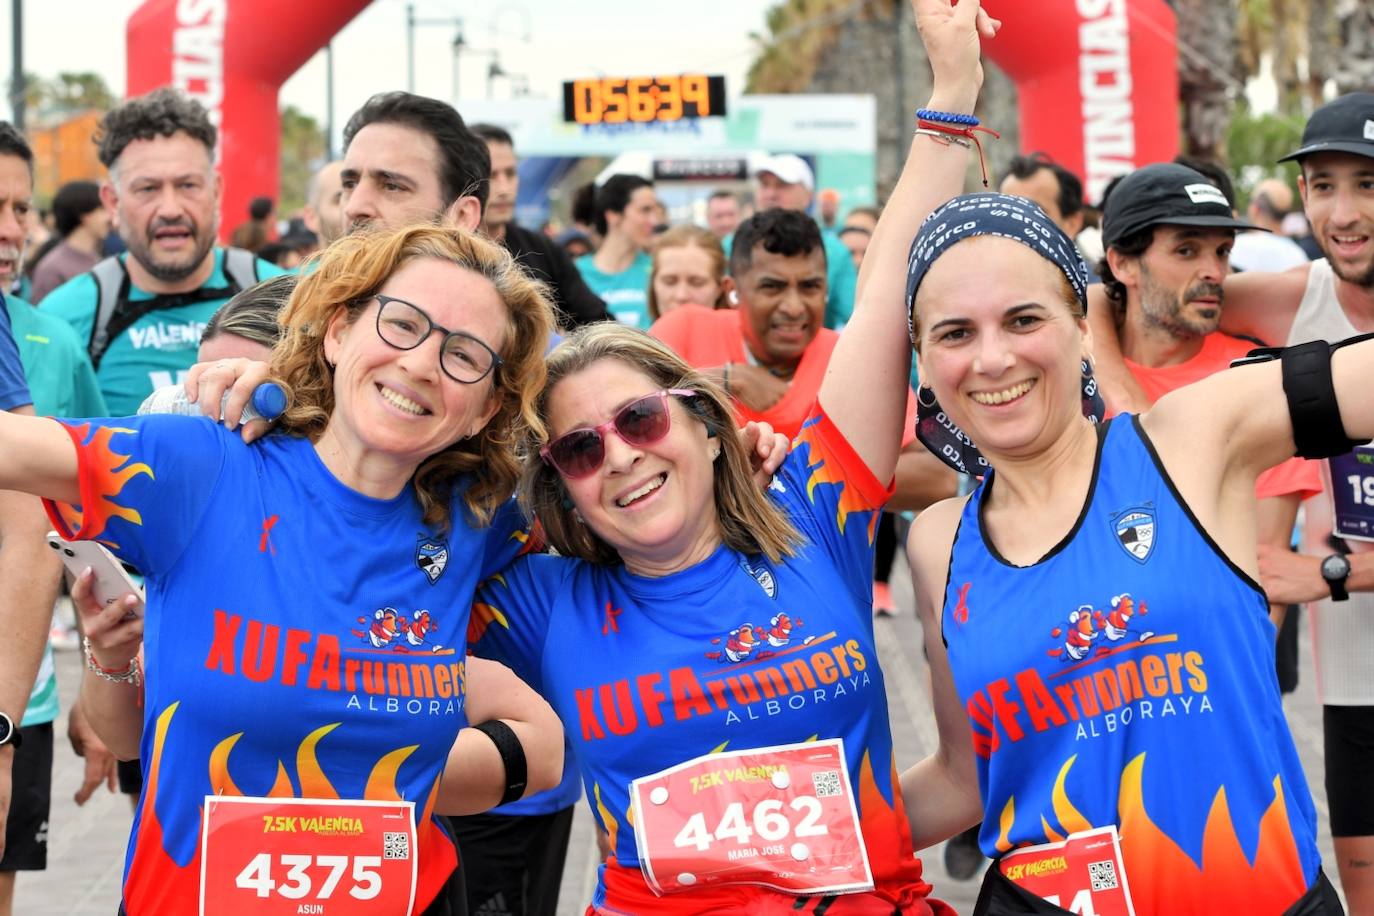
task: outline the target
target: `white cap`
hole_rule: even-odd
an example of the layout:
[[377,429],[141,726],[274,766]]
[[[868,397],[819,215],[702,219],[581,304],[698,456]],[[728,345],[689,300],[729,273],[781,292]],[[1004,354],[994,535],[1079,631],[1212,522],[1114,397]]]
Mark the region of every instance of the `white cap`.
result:
[[814,190],[814,173],[805,160],[795,154],[776,154],[761,160],[754,169],[754,176],[767,172],[772,174],[784,183],[802,185],[809,191]]

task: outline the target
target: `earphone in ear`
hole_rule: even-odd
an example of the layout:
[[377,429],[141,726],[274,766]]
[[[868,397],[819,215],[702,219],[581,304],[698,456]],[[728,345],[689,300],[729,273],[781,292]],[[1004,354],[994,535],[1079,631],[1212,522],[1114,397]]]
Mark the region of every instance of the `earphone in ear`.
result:
[[736,290],[730,290],[727,297],[728,300],[731,305],[738,305],[738,296]]

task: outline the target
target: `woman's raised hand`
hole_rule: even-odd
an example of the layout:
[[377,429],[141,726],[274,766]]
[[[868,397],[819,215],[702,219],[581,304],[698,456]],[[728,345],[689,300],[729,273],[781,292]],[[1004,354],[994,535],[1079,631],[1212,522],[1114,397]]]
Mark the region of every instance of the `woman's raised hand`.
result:
[[932,107],[957,113],[971,113],[983,80],[983,72],[980,59],[981,40],[994,38],[1001,25],[1000,20],[993,19],[981,6],[979,0],[911,0],[916,22],[928,55],[934,76]]
[[[244,408],[250,401],[255,388],[269,379],[269,367],[268,363],[242,358],[196,363],[189,371],[185,383],[186,395],[197,402],[203,415],[214,418],[221,417],[220,402],[226,390],[231,394],[223,409],[223,424],[230,430],[237,428]],[[242,426],[242,435],[245,442],[250,442],[264,434],[271,426],[264,421],[256,420]]]

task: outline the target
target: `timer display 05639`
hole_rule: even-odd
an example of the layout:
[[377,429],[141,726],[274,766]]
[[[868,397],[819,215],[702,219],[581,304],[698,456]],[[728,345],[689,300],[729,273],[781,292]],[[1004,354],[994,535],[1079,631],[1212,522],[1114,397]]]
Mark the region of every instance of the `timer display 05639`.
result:
[[564,118],[566,122],[586,125],[661,122],[674,122],[686,119],[726,115],[725,77],[700,74],[686,74],[673,76],[639,77],[600,77],[564,82]]

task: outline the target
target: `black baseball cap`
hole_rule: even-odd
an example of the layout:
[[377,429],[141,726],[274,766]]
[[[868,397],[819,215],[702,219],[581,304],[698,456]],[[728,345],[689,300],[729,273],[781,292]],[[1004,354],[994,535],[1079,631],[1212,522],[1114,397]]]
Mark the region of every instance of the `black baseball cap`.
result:
[[1315,110],[1307,122],[1302,137],[1301,148],[1277,161],[1281,162],[1298,159],[1320,152],[1343,152],[1374,158],[1374,93],[1356,92],[1341,96]]
[[1103,244],[1111,245],[1123,238],[1147,227],[1162,224],[1245,230],[1261,228],[1234,216],[1229,202],[1221,190],[1199,171],[1174,163],[1158,163],[1142,167],[1119,180],[1105,202],[1102,227]]

